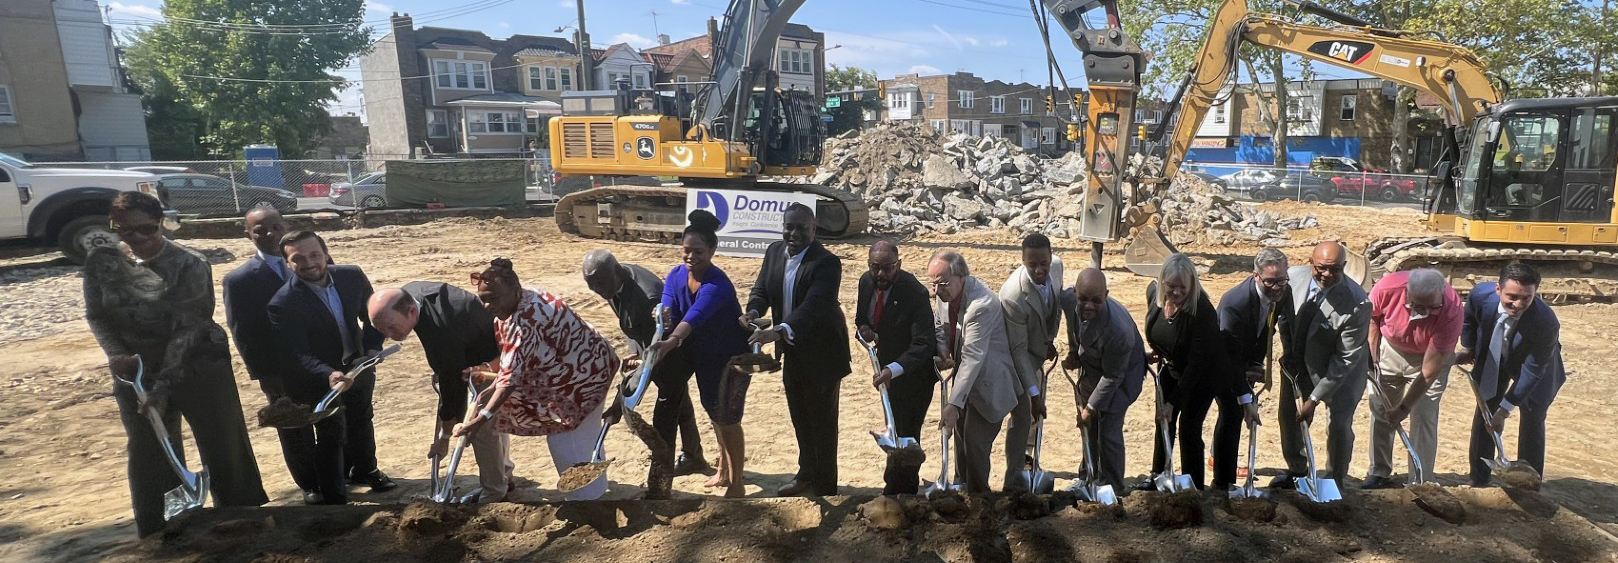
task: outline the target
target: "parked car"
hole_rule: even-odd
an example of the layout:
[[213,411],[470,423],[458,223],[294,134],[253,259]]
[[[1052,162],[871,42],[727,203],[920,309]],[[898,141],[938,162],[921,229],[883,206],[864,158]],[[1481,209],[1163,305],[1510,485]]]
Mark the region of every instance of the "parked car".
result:
[[1341,195],[1353,197],[1363,193],[1366,198],[1373,198],[1386,202],[1415,201],[1421,198],[1417,181],[1409,177],[1398,177],[1381,174],[1366,173],[1332,176],[1330,180]]
[[284,213],[296,211],[298,204],[297,196],[291,192],[283,189],[240,184],[221,177],[205,174],[168,174],[159,177],[158,195],[167,204],[180,213],[193,214],[236,214],[260,205],[268,205]]
[[329,194],[329,201],[335,205],[369,208],[380,208],[387,205],[386,192],[386,174],[382,172],[374,172],[361,177],[353,182],[340,182],[332,184]]
[[1252,199],[1260,201],[1291,199],[1298,199],[1302,201],[1330,202],[1338,195],[1337,188],[1331,181],[1310,175],[1296,174],[1286,176],[1276,181],[1256,186],[1250,191]]
[[1239,193],[1247,193],[1258,185],[1280,181],[1281,175],[1270,169],[1260,168],[1250,168],[1241,170],[1221,177],[1228,187],[1226,191],[1233,191]]
[[1228,185],[1226,181],[1205,171],[1198,169],[1188,170],[1185,172],[1190,175],[1198,178],[1204,182],[1217,188],[1223,191],[1228,189]]
[[142,172],[162,175],[167,174],[190,173],[196,173],[197,171],[189,167],[173,166],[136,166],[123,169],[129,171]]
[[118,237],[110,228],[107,214],[112,200],[120,191],[136,191],[157,196],[159,176],[138,171],[62,168],[35,165],[6,153],[0,153],[0,240],[18,240],[57,245],[69,260],[82,263],[89,251],[98,246],[117,245]]

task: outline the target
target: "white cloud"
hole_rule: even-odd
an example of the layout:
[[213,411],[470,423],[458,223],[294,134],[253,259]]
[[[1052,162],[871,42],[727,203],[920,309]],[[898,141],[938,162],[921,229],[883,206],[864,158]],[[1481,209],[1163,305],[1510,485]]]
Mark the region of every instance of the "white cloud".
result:
[[989,46],[994,47],[1004,47],[1009,44],[1009,40],[1002,38],[990,40]]
[[364,3],[364,9],[368,12],[391,13],[395,10],[392,5],[372,0],[366,0]]
[[623,32],[612,36],[610,40],[609,45],[621,43],[625,43],[637,49],[642,49],[652,47],[657,45],[656,41],[635,33]]
[[691,0],[670,0],[672,4],[679,5],[689,5]]
[[941,69],[930,65],[921,64],[911,66],[907,73],[916,74],[923,76],[942,74]]
[[126,4],[119,2],[112,2],[107,5],[111,12],[137,16],[148,18],[159,19],[163,18],[161,11],[155,8],[149,6],[137,4]]
[[576,0],[559,0],[558,5],[563,8],[572,9],[576,8],[577,6]]
[[499,28],[504,29],[509,29],[511,25],[507,22],[500,22],[497,24]]

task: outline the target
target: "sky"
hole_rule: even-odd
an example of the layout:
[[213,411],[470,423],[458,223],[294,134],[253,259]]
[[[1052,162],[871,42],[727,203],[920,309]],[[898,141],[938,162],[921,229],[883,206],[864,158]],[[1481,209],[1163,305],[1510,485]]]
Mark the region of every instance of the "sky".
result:
[[[1046,54],[1027,0],[813,0],[804,3],[791,20],[826,34],[826,63],[872,70],[882,79],[909,73],[944,74],[967,70],[985,79],[1046,84]],[[571,29],[556,34],[556,28],[576,25],[576,0],[367,0],[365,18],[378,37],[388,29],[387,21],[392,12],[411,13],[417,25],[479,30],[498,40],[514,34],[571,37]],[[623,42],[636,47],[655,46],[658,33],[666,34],[676,41],[705,33],[707,18],[721,16],[729,4],[723,0],[585,0],[586,23],[595,48]],[[114,26],[123,31],[161,20],[162,0],[101,0]],[[1083,85],[1079,51],[1053,22],[1051,46],[1071,85]],[[334,114],[363,113],[360,88],[349,87],[330,109]],[[357,63],[336,73],[350,79],[359,79]]]

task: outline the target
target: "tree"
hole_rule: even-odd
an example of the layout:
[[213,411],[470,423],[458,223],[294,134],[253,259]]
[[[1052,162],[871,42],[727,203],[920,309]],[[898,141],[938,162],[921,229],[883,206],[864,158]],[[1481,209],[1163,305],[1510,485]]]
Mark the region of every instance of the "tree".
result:
[[874,72],[857,67],[840,67],[835,64],[831,64],[825,79],[827,92],[835,92],[860,88],[875,88],[879,84]]
[[132,79],[144,95],[154,147],[162,147],[163,154],[175,155],[192,146],[192,151],[217,157],[237,154],[245,144],[276,144],[287,157],[300,157],[331,128],[325,107],[345,81],[329,72],[346,64],[369,45],[369,30],[363,26],[363,0],[167,0],[162,9],[167,22],[132,34],[128,60]]

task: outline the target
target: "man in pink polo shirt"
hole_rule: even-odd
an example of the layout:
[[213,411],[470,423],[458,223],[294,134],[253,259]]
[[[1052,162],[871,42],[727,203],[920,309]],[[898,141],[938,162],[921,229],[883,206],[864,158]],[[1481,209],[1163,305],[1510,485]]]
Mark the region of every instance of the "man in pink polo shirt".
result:
[[1387,405],[1373,391],[1370,395],[1373,426],[1371,434],[1371,467],[1362,489],[1376,489],[1396,486],[1392,478],[1395,425],[1409,417],[1412,444],[1421,461],[1424,481],[1434,479],[1433,461],[1436,455],[1439,406],[1455,356],[1463,322],[1464,309],[1459,298],[1441,273],[1432,269],[1416,269],[1388,274],[1376,283],[1369,296],[1372,307],[1371,329],[1368,340],[1373,368],[1380,378],[1381,397],[1386,397]]

